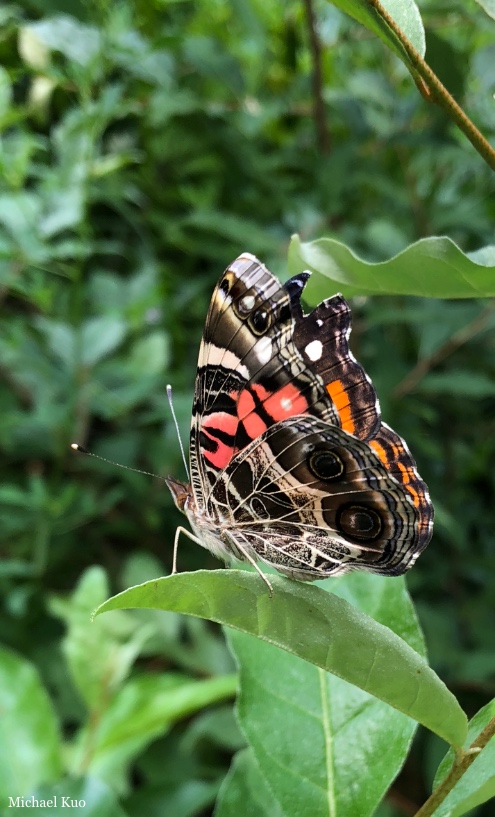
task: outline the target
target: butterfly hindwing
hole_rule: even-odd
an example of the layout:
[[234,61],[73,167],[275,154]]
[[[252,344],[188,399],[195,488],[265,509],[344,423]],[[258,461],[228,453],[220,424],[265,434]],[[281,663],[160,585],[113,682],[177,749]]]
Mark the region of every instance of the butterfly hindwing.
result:
[[338,574],[355,567],[391,575],[403,572],[416,557],[419,544],[418,513],[403,487],[396,482],[368,446],[340,429],[310,416],[299,416],[275,424],[233,459],[213,492],[213,498],[229,510],[231,538],[235,540],[236,532],[249,541],[257,556],[296,578],[315,578]]

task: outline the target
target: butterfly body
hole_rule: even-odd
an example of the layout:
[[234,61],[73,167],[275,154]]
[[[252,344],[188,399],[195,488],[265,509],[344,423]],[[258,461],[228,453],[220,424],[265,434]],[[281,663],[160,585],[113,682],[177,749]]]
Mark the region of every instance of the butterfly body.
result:
[[427,489],[403,440],[382,422],[374,386],[349,351],[350,309],[340,294],[326,300],[305,316],[299,301],[309,273],[298,274],[283,286],[255,257],[245,253],[229,266],[214,289],[200,349],[191,424],[190,453],[191,484],[168,478],[168,484],[178,508],[186,514],[197,541],[226,562],[235,559],[266,562],[293,579],[310,581],[359,568],[387,575],[399,575],[410,567],[431,538],[433,512]]

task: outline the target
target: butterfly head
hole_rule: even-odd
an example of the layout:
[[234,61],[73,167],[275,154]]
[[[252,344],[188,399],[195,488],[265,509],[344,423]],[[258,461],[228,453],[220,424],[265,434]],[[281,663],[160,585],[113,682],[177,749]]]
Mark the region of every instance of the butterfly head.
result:
[[179,510],[185,513],[189,505],[192,498],[192,493],[190,484],[184,482],[169,476],[164,479],[173,497],[175,504]]

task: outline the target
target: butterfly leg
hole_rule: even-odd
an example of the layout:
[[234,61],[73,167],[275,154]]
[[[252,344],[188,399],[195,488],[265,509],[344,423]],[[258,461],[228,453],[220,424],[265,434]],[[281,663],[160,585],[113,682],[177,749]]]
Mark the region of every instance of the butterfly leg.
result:
[[178,541],[181,533],[185,534],[186,536],[197,544],[202,545],[201,541],[197,537],[184,527],[180,526],[176,529],[173,550],[173,556],[172,571],[170,575],[173,575],[177,573],[177,559]]
[[268,587],[270,596],[273,597],[273,589],[272,585],[255,560],[244,547],[240,544],[238,540],[234,540],[230,538],[228,532],[224,531],[222,537],[225,541],[236,549],[241,553],[245,560],[249,562],[254,568]]

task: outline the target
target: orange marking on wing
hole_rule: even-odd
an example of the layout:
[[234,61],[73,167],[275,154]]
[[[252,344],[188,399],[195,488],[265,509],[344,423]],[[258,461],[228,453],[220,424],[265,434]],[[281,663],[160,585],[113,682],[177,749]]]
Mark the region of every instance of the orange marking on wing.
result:
[[[401,481],[413,500],[415,507],[419,508],[422,503],[422,496],[411,483],[415,480],[415,474],[412,468],[406,466],[398,460],[402,450],[397,444],[392,443],[392,453],[394,458],[393,462],[394,468],[400,472]],[[387,454],[386,449],[375,440],[369,442],[370,447],[374,450],[382,463],[390,470],[391,461]]]
[[376,440],[370,440],[369,443],[370,447],[374,450],[381,462],[388,468],[388,460],[385,448],[379,444]]
[[355,430],[355,424],[352,417],[351,408],[347,392],[341,380],[337,380],[328,384],[326,388],[339,414],[343,429],[348,433],[353,434]]
[[404,466],[399,460],[396,464],[402,475],[402,481],[404,484],[408,484],[411,480],[410,475],[411,473],[411,469]]
[[405,466],[398,461],[397,465],[402,475],[402,481],[406,489],[413,499],[413,504],[418,508],[420,507],[422,500],[422,496],[411,483],[414,480],[415,476],[413,469]]
[[418,509],[422,504],[421,500],[422,498],[418,492],[410,485],[405,485],[406,489],[412,497],[414,506]]

